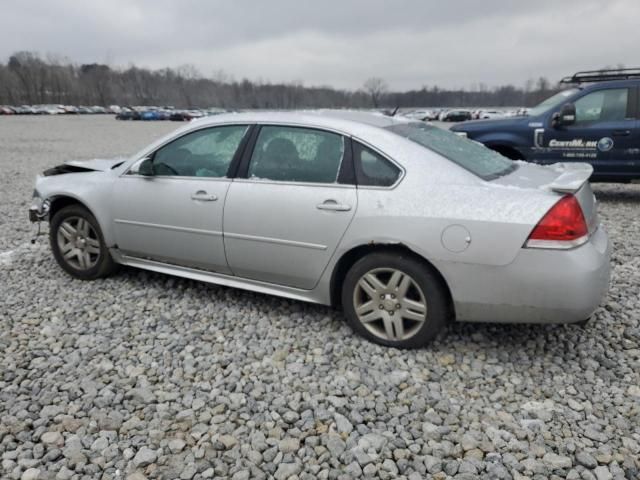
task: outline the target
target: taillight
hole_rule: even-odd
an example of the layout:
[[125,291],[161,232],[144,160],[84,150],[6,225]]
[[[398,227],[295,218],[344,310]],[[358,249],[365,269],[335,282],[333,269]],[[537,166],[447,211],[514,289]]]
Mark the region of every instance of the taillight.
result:
[[562,198],[549,210],[532,231],[525,245],[526,247],[537,248],[572,248],[580,245],[584,243],[588,240],[588,229],[583,212],[575,196],[571,195],[567,195]]

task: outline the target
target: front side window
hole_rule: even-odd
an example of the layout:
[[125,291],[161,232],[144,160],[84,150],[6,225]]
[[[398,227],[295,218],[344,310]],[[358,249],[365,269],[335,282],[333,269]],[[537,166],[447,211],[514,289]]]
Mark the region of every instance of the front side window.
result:
[[336,183],[342,159],[344,155],[344,138],[340,135],[320,130],[283,126],[263,126],[258,136],[249,166],[248,174],[249,178],[294,182]]
[[546,112],[552,108],[557,107],[559,108],[562,104],[566,103],[567,99],[580,90],[576,88],[572,88],[557,93],[542,102],[528,111],[528,115],[532,116],[536,116]]
[[215,177],[225,177],[234,156],[248,128],[246,125],[235,125],[215,127],[196,131],[185,135],[162,147],[156,151],[153,157],[153,163],[154,175],[159,176]]
[[386,159],[374,151],[354,141],[354,158],[356,174],[356,179],[358,186],[375,186],[388,187],[393,185],[397,180],[401,174],[401,170]]
[[588,94],[575,101],[576,115],[576,124],[610,121],[617,121],[624,120],[627,116],[628,88],[619,88],[617,89],[600,90]]
[[490,180],[506,174],[517,168],[515,163],[483,145],[471,140],[463,138],[448,130],[443,129],[424,123],[408,123],[404,124],[397,124],[386,128],[395,133],[437,153],[485,180]]

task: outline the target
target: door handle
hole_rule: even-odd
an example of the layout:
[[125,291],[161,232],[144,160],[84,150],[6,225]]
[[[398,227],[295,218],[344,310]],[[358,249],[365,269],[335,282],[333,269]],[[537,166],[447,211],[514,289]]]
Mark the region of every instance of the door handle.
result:
[[317,205],[316,208],[320,210],[341,211],[347,211],[351,210],[351,206],[344,204],[340,204],[334,200],[326,200],[322,203]]
[[629,130],[615,130],[612,132],[613,136],[629,136],[631,133],[631,131]]
[[206,193],[208,192],[200,190],[202,191],[198,191],[191,195],[191,199],[193,200],[200,201],[215,201],[217,200],[217,196],[212,194],[208,194]]

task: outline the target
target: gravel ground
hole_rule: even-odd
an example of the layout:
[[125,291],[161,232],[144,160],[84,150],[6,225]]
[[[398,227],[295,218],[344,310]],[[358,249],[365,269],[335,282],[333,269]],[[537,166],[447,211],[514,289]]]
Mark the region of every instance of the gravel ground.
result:
[[354,336],[339,313],[328,308],[128,269],[100,282],[73,281],[54,264],[45,238],[32,247],[27,214],[34,174],[65,159],[87,158],[130,153],[178,125],[171,123],[116,122],[110,117],[0,118],[0,330],[0,477],[16,479],[272,478],[545,479],[640,479],[640,222],[640,186],[596,185],[601,217],[614,243],[612,288],[606,302],[586,327],[564,326],[452,325],[444,339],[423,350],[408,352],[382,348]]

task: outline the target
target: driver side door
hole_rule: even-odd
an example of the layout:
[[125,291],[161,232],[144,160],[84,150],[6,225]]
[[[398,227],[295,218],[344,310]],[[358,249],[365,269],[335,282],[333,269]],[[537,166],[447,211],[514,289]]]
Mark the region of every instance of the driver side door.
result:
[[639,161],[637,145],[638,140],[634,110],[635,89],[625,87],[603,89],[592,91],[575,100],[575,119],[574,124],[553,126],[549,129],[545,144],[547,148],[547,163],[576,161],[590,163],[594,168],[594,176],[619,175],[625,173]]
[[114,199],[114,230],[118,247],[124,255],[221,273],[230,273],[225,254],[222,233],[223,208],[231,181],[227,175],[233,161],[240,154],[249,130],[248,125],[226,125],[192,131],[164,145],[147,158],[151,160],[151,171],[140,169],[141,160],[115,182]]

